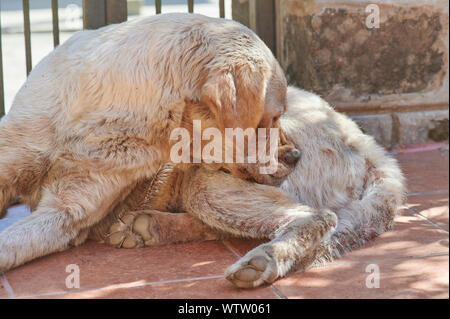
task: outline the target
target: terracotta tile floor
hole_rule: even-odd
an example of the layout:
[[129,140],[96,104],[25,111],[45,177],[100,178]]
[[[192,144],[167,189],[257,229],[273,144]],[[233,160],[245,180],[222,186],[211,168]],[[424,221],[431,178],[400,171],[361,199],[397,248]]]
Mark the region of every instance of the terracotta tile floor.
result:
[[[0,276],[0,298],[449,298],[449,166],[448,143],[401,149],[396,155],[407,178],[409,192],[406,206],[398,213],[394,230],[384,234],[361,248],[350,253],[339,260],[304,273],[297,273],[276,282],[271,286],[250,290],[243,290],[235,288],[221,277],[226,267],[259,243],[255,241],[236,240],[196,243],[131,250],[113,248],[94,242],[60,253],[41,258]],[[17,206],[10,209],[6,218],[0,220],[0,231],[29,213],[24,206]],[[67,275],[66,267],[71,264],[78,265],[80,273],[80,288],[66,288]],[[367,288],[366,282],[370,283],[371,267],[377,267],[380,273],[379,288]]]

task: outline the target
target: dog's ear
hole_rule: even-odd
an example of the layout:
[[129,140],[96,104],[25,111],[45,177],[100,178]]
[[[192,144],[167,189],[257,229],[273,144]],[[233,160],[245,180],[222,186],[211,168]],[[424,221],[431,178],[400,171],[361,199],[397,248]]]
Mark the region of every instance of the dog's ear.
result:
[[223,72],[210,76],[203,87],[201,100],[214,114],[219,127],[222,131],[226,128],[256,128],[264,111],[264,97],[265,85],[263,76],[259,75],[254,72],[250,75],[242,70],[235,70],[234,74],[227,72]]

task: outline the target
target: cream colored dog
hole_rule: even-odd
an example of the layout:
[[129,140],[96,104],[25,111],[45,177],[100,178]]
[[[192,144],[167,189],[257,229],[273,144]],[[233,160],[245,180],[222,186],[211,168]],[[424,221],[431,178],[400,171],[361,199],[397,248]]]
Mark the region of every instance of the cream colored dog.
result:
[[326,260],[331,260],[392,228],[397,208],[402,204],[404,193],[404,179],[396,161],[377,145],[372,137],[363,134],[354,122],[347,117],[334,111],[323,99],[311,93],[290,87],[287,94],[288,106],[287,112],[281,117],[281,127],[302,155],[292,172],[279,188],[249,182],[221,171],[212,171],[200,166],[182,170],[169,164],[162,167],[152,179],[140,182],[126,198],[100,223],[91,228],[90,237],[96,240],[103,240],[114,246],[129,248],[200,240],[221,239],[233,236],[271,240],[250,251],[226,271],[225,276],[237,286],[247,288],[269,283],[295,270],[302,270]]
[[36,66],[16,96],[10,111],[0,122],[0,212],[4,210],[11,199],[19,196],[34,209],[33,214],[0,233],[0,273],[40,256],[63,250],[84,241],[92,225],[96,224],[122,199],[126,197],[137,181],[153,177],[161,163],[169,162],[170,131],[186,124],[182,119],[196,104],[205,107],[212,115],[218,128],[268,128],[277,126],[277,119],[285,110],[286,82],[282,71],[270,51],[253,32],[236,22],[193,14],[165,14],[102,28],[98,30],[79,32],[52,52]]

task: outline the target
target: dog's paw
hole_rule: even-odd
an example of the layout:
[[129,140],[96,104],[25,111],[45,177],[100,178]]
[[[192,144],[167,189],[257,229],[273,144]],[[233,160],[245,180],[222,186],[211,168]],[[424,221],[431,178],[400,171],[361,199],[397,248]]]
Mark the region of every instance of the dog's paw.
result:
[[112,246],[119,248],[136,248],[144,246],[144,241],[139,233],[134,232],[134,225],[140,216],[136,216],[132,214],[127,214],[111,225],[109,232],[105,240],[106,243]]
[[275,260],[265,252],[264,245],[257,247],[248,253],[238,261],[227,269],[224,276],[235,285],[240,288],[251,288],[260,286],[264,284],[269,284],[275,281],[278,277],[277,265]]
[[151,215],[143,214],[129,213],[121,218],[115,223],[111,225],[109,233],[104,241],[108,244],[120,248],[137,248],[154,245],[158,245],[160,240],[160,229],[159,225]]

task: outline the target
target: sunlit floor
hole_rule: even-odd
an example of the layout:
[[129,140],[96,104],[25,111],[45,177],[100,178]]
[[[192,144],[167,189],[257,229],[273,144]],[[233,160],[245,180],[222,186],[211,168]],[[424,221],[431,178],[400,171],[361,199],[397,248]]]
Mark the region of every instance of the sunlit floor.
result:
[[[273,285],[251,290],[239,290],[221,277],[225,269],[258,243],[254,241],[239,240],[206,242],[138,249],[117,249],[93,242],[64,252],[41,258],[1,276],[0,298],[449,298],[449,160],[448,147],[442,144],[403,149],[396,155],[407,178],[409,193],[406,206],[398,214],[394,230],[382,235],[363,247],[332,263],[276,281]],[[0,230],[29,213],[22,205],[10,209],[6,218],[0,221]],[[78,265],[80,277],[80,288],[70,288],[72,270],[67,265]],[[376,269],[380,278],[374,278]]]

